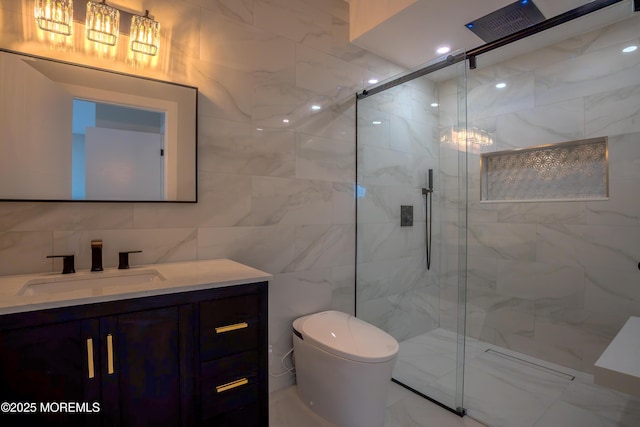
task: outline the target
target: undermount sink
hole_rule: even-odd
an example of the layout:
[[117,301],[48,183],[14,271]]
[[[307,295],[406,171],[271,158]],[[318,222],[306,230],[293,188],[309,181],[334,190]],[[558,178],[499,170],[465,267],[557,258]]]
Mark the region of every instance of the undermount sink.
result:
[[139,270],[122,270],[98,272],[91,272],[52,276],[48,277],[29,280],[18,292],[17,295],[24,296],[54,294],[83,291],[98,292],[104,288],[119,286],[130,286],[150,283],[156,281],[164,281],[165,279],[158,271],[151,269]]

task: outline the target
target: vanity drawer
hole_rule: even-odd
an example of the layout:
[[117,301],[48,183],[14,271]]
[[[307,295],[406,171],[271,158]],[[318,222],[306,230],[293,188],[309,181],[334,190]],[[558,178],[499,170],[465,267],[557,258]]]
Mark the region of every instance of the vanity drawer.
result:
[[260,411],[260,406],[257,402],[248,406],[229,412],[224,413],[214,418],[210,418],[203,420],[203,425],[215,427],[264,427],[268,425],[265,421],[262,421]]
[[259,303],[257,294],[246,295],[209,301],[200,303],[200,338],[201,360],[205,361],[257,348],[259,332],[258,321]]
[[230,412],[256,404],[259,398],[258,351],[249,351],[201,364],[201,393],[202,421],[220,417]]

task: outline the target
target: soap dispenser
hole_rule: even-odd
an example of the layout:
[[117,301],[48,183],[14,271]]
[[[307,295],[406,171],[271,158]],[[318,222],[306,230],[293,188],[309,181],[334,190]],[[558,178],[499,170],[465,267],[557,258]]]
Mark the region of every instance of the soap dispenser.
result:
[[91,242],[92,262],[91,271],[103,271],[102,260],[102,240],[92,240]]

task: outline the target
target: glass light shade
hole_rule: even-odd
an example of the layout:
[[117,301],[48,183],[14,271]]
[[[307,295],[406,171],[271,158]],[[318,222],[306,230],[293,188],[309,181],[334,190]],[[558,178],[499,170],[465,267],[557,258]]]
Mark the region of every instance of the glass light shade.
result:
[[147,10],[145,16],[134,15],[132,18],[130,34],[131,46],[132,51],[148,55],[155,56],[157,53],[159,46],[159,41],[160,23],[150,18]]
[[43,30],[48,31],[67,36],[72,34],[73,24],[73,0],[35,0],[34,14],[38,27]]
[[468,143],[480,146],[490,146],[494,143],[492,135],[488,132],[484,130],[476,128],[468,129],[465,128],[461,129],[452,129],[450,133],[447,133],[441,136],[441,142],[451,144],[455,146],[463,147]]
[[107,5],[104,0],[101,4],[93,1],[88,1],[86,11],[86,30],[87,38],[92,41],[112,46],[116,45],[119,32],[120,13],[118,9]]

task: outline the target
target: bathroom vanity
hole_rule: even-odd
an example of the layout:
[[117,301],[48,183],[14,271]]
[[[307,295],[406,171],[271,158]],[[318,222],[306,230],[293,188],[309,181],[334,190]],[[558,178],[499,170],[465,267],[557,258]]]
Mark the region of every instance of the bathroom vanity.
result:
[[49,274],[0,278],[0,402],[5,402],[0,418],[1,425],[22,424],[26,421],[40,425],[169,426],[203,425],[222,426],[268,426],[267,285],[271,275],[229,260],[204,261],[156,265],[121,271],[117,270],[73,275]]

